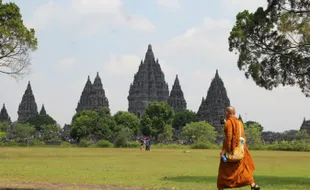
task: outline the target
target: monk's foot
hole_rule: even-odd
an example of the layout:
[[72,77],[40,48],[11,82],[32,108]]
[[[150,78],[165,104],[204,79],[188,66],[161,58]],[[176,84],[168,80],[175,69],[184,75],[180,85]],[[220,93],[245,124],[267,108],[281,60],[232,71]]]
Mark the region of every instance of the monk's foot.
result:
[[257,184],[253,183],[255,184],[251,184],[251,190],[260,190],[260,188]]

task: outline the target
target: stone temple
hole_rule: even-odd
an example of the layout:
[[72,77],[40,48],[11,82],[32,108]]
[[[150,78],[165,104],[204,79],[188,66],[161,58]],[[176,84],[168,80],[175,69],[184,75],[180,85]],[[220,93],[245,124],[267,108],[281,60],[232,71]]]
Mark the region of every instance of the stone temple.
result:
[[76,111],[77,112],[85,110],[90,110],[99,111],[104,107],[110,108],[109,107],[109,102],[105,94],[105,90],[103,88],[102,82],[98,72],[94,80],[94,81],[93,85],[90,80],[89,75],[87,81],[80,97],[80,99],[77,106]]
[[230,106],[230,101],[227,95],[226,89],[223,82],[218,73],[217,69],[216,72],[215,76],[212,80],[211,84],[208,91],[206,99],[202,98],[202,100],[201,104],[197,113],[197,120],[202,121],[200,120],[204,120],[213,126],[218,130],[216,131],[222,132],[223,126],[223,124],[221,124],[221,119],[225,117],[225,108],[229,106]]
[[305,130],[306,130],[309,135],[310,133],[310,120],[306,120],[306,118],[304,118],[303,122],[300,128],[300,131]]
[[5,106],[5,104],[3,104],[3,106],[0,112],[0,122],[6,122],[11,123],[11,119],[8,114],[7,110]]
[[30,82],[28,82],[28,84],[24,94],[18,108],[18,122],[22,122],[20,123],[26,122],[29,118],[37,115],[38,114],[37,105],[35,101],[35,98],[33,94]]
[[168,99],[168,104],[173,108],[175,112],[181,112],[185,110],[186,110],[187,106],[186,100],[185,100],[183,92],[181,88],[180,81],[179,83],[178,75],[176,75],[176,80],[175,78],[174,84],[170,93],[170,95]]
[[145,57],[144,61],[141,61],[138,71],[134,76],[134,79],[130,86],[128,98],[129,104],[128,111],[135,114],[140,118],[146,108],[150,102],[167,102],[169,95],[169,90],[168,85],[165,80],[165,76],[159,64],[158,59],[156,61],[151,45],[148,45],[148,48]]

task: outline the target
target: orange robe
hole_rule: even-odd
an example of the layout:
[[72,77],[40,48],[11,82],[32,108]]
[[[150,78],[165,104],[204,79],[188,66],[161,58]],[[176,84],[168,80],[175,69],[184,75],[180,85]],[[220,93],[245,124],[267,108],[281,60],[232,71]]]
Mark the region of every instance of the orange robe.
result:
[[[220,158],[220,162],[217,182],[217,186],[219,189],[228,188],[241,187],[249,185],[255,182],[252,175],[255,169],[254,163],[252,158],[245,143],[244,147],[245,153],[244,159],[239,162],[224,162]],[[223,148],[229,152],[231,152],[238,145],[238,141],[240,137],[240,129],[237,124],[238,120],[236,117],[232,116],[227,120],[225,125],[224,130],[226,136],[223,144]],[[243,125],[241,131],[241,136],[246,140]]]

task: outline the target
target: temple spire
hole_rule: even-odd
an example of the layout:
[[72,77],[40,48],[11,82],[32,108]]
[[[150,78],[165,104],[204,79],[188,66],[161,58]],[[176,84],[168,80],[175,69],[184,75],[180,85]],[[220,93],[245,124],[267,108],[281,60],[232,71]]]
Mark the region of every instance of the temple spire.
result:
[[21,122],[26,122],[29,118],[34,116],[38,114],[37,108],[37,104],[36,104],[34,95],[33,94],[30,81],[28,81],[27,87],[18,108],[18,121]]
[[8,114],[5,104],[3,104],[3,106],[0,112],[0,122],[6,122],[11,123],[11,119]]
[[154,64],[155,62],[155,58],[152,48],[151,44],[149,44],[148,47],[147,51],[145,55],[144,63],[150,64]]
[[40,115],[46,115],[47,114],[43,103],[40,111]]
[[170,95],[168,99],[168,104],[173,108],[175,112],[180,112],[185,110],[187,106],[186,100],[185,100],[183,92],[181,88],[180,83],[178,77],[178,75],[177,74],[174,83],[174,84],[170,93]]

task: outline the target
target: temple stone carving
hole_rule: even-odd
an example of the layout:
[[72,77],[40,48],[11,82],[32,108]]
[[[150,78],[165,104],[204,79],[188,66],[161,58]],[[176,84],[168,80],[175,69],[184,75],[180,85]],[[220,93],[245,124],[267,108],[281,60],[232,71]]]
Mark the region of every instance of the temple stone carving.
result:
[[201,104],[197,113],[197,118],[200,122],[200,120],[204,120],[216,128],[218,132],[219,130],[222,134],[223,124],[221,124],[221,119],[225,117],[225,108],[229,106],[230,106],[230,101],[227,95],[226,89],[223,82],[218,73],[217,69],[216,72],[215,76],[212,80],[211,84],[208,91],[206,99],[202,98],[202,100]]
[[151,45],[149,45],[146,53],[144,61],[141,61],[138,71],[134,76],[134,79],[130,86],[128,98],[129,104],[128,111],[135,114],[140,118],[146,108],[150,102],[166,102],[169,96],[169,92],[168,85],[165,80],[165,76],[159,64],[158,59],[156,61]]
[[186,100],[185,100],[183,92],[181,88],[180,81],[179,83],[178,75],[176,75],[176,80],[175,78],[174,84],[170,93],[170,95],[168,99],[168,104],[173,108],[175,112],[180,112],[186,110],[187,106]]
[[0,112],[0,122],[6,122],[11,123],[11,119],[8,114],[7,110],[5,106],[5,104],[3,104],[3,106]]
[[103,88],[102,82],[98,72],[95,78],[93,85],[91,82],[89,76],[85,85],[84,90],[83,90],[79,101],[77,106],[76,111],[77,112],[85,110],[90,110],[99,111],[104,107],[110,108],[109,107],[109,102],[105,94],[105,90]]
[[19,105],[18,112],[18,122],[26,122],[29,118],[34,116],[38,114],[37,107],[37,105],[35,101],[35,98],[33,94],[31,86],[30,81],[29,81],[21,102]]

